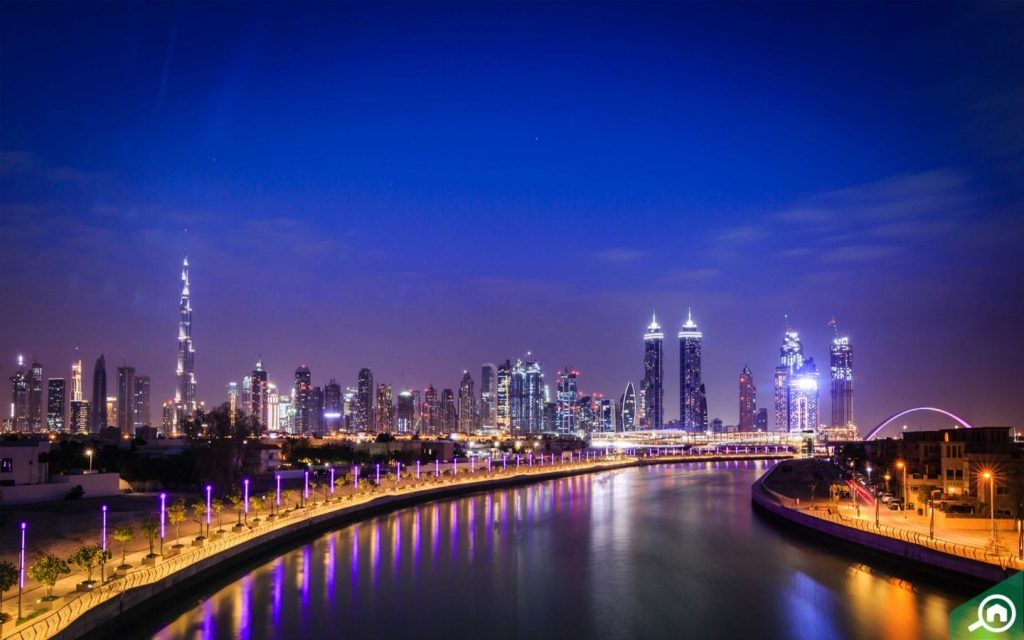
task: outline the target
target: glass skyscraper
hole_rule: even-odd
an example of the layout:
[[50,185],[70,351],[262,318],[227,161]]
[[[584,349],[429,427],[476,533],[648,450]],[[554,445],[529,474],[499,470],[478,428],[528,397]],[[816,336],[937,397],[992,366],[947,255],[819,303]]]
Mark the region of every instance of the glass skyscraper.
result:
[[702,333],[692,319],[692,314],[688,312],[688,317],[678,334],[680,358],[679,370],[680,386],[680,422],[684,430],[694,432],[706,432],[708,425],[704,384],[702,380]]
[[644,399],[644,406],[643,417],[641,426],[650,429],[660,429],[663,425],[663,341],[664,335],[653,314],[652,320],[644,335],[644,376],[641,386]]

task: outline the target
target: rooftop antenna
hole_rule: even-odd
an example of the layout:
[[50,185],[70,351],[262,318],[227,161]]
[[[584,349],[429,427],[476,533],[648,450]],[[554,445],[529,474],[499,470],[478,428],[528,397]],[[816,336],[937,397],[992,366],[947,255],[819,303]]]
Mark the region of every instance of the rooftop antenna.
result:
[[827,325],[833,328],[836,339],[839,337],[839,333],[837,320],[835,316],[832,316]]

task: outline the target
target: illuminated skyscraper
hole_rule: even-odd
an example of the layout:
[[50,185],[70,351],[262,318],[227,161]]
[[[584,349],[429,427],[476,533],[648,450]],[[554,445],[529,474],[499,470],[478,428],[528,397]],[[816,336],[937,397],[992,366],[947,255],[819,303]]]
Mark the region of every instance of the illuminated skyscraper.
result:
[[424,432],[435,435],[439,432],[440,424],[440,406],[436,389],[431,383],[424,392],[423,415]]
[[63,432],[67,423],[66,414],[66,407],[65,378],[49,378],[47,388],[47,412],[46,417],[47,429],[52,432]]
[[134,426],[151,426],[150,387],[150,376],[138,376],[135,378],[134,399]]
[[481,375],[480,396],[480,407],[479,416],[481,425],[484,430],[492,430],[496,428],[497,420],[496,387],[497,381],[496,379],[497,375],[496,366],[490,363],[486,363],[482,365]]
[[642,427],[652,429],[660,429],[663,425],[663,341],[664,335],[660,326],[656,321],[656,317],[652,315],[652,320],[644,335],[644,376],[641,386],[645,399]]
[[768,431],[769,420],[768,419],[768,410],[765,408],[761,408],[757,410],[755,425],[756,430],[764,432]]
[[92,416],[90,422],[90,431],[93,433],[98,433],[104,430],[108,426],[106,405],[107,401],[107,378],[105,364],[105,358],[103,354],[95,361],[92,390],[92,400],[91,404],[92,412]]
[[364,368],[359,371],[357,382],[356,411],[355,422],[357,431],[369,431],[374,429],[375,423],[373,415],[374,405],[374,399],[373,372],[368,368]]
[[510,426],[513,433],[520,434],[540,433],[543,428],[543,415],[544,393],[543,373],[539,363],[517,359],[511,370],[509,386]]
[[42,429],[45,422],[45,414],[44,410],[45,398],[45,390],[42,365],[37,361],[33,361],[29,371],[28,380],[28,419],[29,429],[34,432],[38,432]]
[[84,400],[82,384],[82,364],[81,360],[77,360],[72,363],[71,386],[71,402],[82,401]]
[[269,382],[268,373],[263,366],[262,359],[258,358],[254,371],[250,375],[251,415],[257,423],[256,429],[257,433],[262,433],[269,429],[269,416],[268,387]]
[[12,386],[12,396],[9,415],[13,429],[17,431],[26,431],[28,427],[29,384],[27,375],[23,368],[23,357],[19,354],[17,362],[18,369],[10,379]]
[[775,368],[773,380],[773,386],[774,431],[788,431],[789,426],[788,411],[788,367],[784,365],[780,365]]
[[556,397],[556,409],[554,429],[561,435],[568,435],[575,434],[580,425],[578,425],[578,418],[582,408],[582,404],[579,400],[578,383],[578,371],[567,368],[558,373]]
[[739,422],[738,427],[740,431],[753,431],[755,428],[756,412],[756,388],[753,378],[752,373],[749,368],[745,366],[742,370],[739,376]]
[[[275,384],[268,381],[266,395],[267,419],[264,429],[268,432],[283,432],[281,421],[281,397]],[[290,406],[287,402],[285,406]],[[291,434],[291,431],[286,432]]]
[[780,352],[780,365],[776,368],[775,379],[775,396],[776,430],[795,433],[818,430],[818,371],[813,359],[804,357],[802,345],[798,333],[787,329]]
[[89,426],[91,417],[90,402],[83,400],[72,400],[70,404],[70,429],[72,433],[81,434],[87,434],[89,431]]
[[616,407],[613,399],[601,399],[599,402],[599,431],[606,433],[617,431],[616,416]]
[[476,403],[474,389],[474,383],[468,370],[464,372],[459,389],[459,398],[458,430],[463,433],[473,433],[476,429]]
[[294,401],[295,419],[294,429],[297,434],[305,434],[311,432],[313,425],[314,404],[312,394],[311,373],[309,368],[305,365],[301,365],[295,370],[294,384],[292,396]]
[[397,402],[395,426],[398,433],[411,433],[413,429],[415,413],[414,397],[412,392],[408,390],[403,390],[398,395]]
[[376,389],[376,406],[374,414],[376,419],[376,425],[375,430],[379,433],[390,433],[393,429],[394,410],[391,384],[382,383],[378,383]]
[[175,405],[178,411],[178,419],[194,416],[197,407],[196,402],[196,383],[194,369],[194,350],[192,340],[192,311],[190,303],[189,262],[187,252],[183,260],[181,279],[182,289],[179,306],[179,331],[177,349],[177,365],[176,369],[177,381],[175,396]]
[[234,427],[236,420],[236,413],[239,409],[239,392],[237,382],[228,382],[227,388],[228,406],[230,424]]
[[342,425],[343,411],[343,396],[341,386],[333,377],[324,388],[323,416],[324,424],[324,429],[331,432],[340,430]]
[[684,430],[694,432],[705,432],[708,426],[704,385],[702,379],[702,333],[692,319],[692,314],[688,313],[688,317],[678,334],[680,358],[680,397],[680,423]]
[[134,435],[135,419],[135,368],[124,365],[117,368],[117,379],[118,383],[117,394],[117,426],[122,435]]
[[118,400],[117,396],[108,396],[105,401],[106,421],[108,428],[115,428],[119,425],[118,416]]
[[440,433],[447,435],[455,432],[457,424],[457,410],[452,389],[446,388],[441,392],[439,409],[440,417]]
[[848,337],[837,337],[833,340],[830,350],[831,398],[832,408],[831,427],[854,427],[853,398],[853,363],[852,348]]
[[510,361],[506,360],[503,364],[498,367],[496,377],[497,382],[496,387],[496,398],[495,415],[496,425],[499,430],[508,430],[511,426],[511,405],[510,390],[512,370]]
[[632,431],[636,429],[637,399],[635,390],[632,382],[628,382],[620,402],[621,418],[620,431]]

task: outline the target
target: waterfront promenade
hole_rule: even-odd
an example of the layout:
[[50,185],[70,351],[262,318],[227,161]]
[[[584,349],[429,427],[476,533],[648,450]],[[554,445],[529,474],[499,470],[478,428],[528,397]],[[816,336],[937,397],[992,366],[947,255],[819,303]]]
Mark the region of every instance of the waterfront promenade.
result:
[[989,530],[939,528],[932,532],[927,521],[923,517],[889,509],[851,486],[851,497],[833,501],[829,495],[831,485],[837,483],[848,484],[837,467],[823,459],[801,459],[783,462],[769,470],[752,488],[752,498],[755,505],[795,524],[878,551],[921,563],[921,568],[957,571],[987,581],[998,581],[1001,577],[1024,569],[1024,560],[1018,555],[1015,532],[1001,531],[1003,543],[993,543]]
[[[110,545],[115,557],[105,568],[107,580],[88,591],[76,590],[86,576],[79,571],[57,582],[53,590],[55,601],[40,603],[45,587],[27,581],[21,597],[22,617],[19,624],[5,624],[3,637],[24,640],[53,637],[76,638],[169,588],[179,587],[223,562],[237,563],[270,547],[283,549],[297,536],[312,534],[342,523],[410,504],[474,491],[571,475],[648,464],[677,462],[790,457],[788,453],[746,454],[629,456],[618,455],[548,459],[546,465],[535,459],[534,464],[495,461],[489,470],[482,460],[472,470],[468,463],[425,468],[419,477],[409,471],[401,477],[382,477],[380,486],[364,478],[357,489],[352,483],[311,493],[302,507],[283,506],[271,517],[265,513],[245,515],[246,524],[237,527],[235,512],[224,513],[224,526],[196,547],[190,534],[181,537],[187,544],[177,547],[170,532],[163,541],[164,555],[147,560],[148,544],[127,554],[126,564],[131,566],[111,577],[114,566],[122,564],[118,546]],[[3,610],[14,619],[17,614],[16,588],[6,596]],[[195,524],[186,529],[195,533]]]

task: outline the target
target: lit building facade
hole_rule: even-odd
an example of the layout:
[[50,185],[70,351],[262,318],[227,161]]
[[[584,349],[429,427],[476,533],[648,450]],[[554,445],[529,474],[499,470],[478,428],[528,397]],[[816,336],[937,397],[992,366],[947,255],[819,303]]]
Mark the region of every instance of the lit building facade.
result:
[[305,365],[300,365],[295,371],[294,378],[293,395],[295,414],[295,432],[299,434],[309,433],[313,430],[314,422],[313,416],[315,411],[312,394],[311,373],[309,368]]
[[474,383],[468,370],[464,372],[459,389],[459,402],[458,431],[465,433],[471,433],[476,430],[476,403],[474,389]]
[[135,378],[134,399],[134,427],[151,426],[151,382],[149,376],[138,376]]
[[47,386],[47,411],[46,415],[47,429],[52,432],[64,432],[67,424],[66,383],[65,378],[49,378]]
[[368,368],[364,368],[359,371],[357,382],[355,426],[357,431],[371,431],[374,427],[373,409],[374,407],[374,393],[373,372]]
[[544,388],[543,373],[539,363],[517,359],[511,370],[509,387],[510,426],[512,432],[516,434],[530,434],[543,432]]
[[652,321],[648,326],[644,336],[644,377],[641,383],[641,389],[644,399],[641,427],[651,429],[660,429],[663,425],[663,341],[664,335],[654,315]]
[[708,429],[705,389],[702,377],[702,333],[692,318],[692,314],[688,312],[688,318],[678,333],[680,360],[679,369],[680,390],[679,400],[680,424],[684,430],[692,432],[704,432]]
[[745,365],[739,375],[739,421],[738,426],[740,431],[751,431],[755,430],[756,415],[757,411],[756,402],[756,388],[751,370]]
[[192,312],[190,301],[189,260],[186,252],[183,262],[181,278],[182,282],[182,289],[179,306],[179,333],[177,347],[177,364],[176,368],[177,384],[175,394],[175,405],[178,409],[179,419],[194,416],[197,407],[196,400],[196,383],[194,365],[195,354],[192,339]]
[[250,389],[251,415],[257,423],[256,429],[259,434],[268,430],[269,418],[268,387],[269,383],[268,373],[264,368],[261,357],[257,362],[255,368],[250,375]]
[[635,389],[632,382],[628,382],[620,401],[621,413],[621,418],[620,431],[633,431],[636,429],[637,399]]
[[90,432],[95,433],[100,433],[108,426],[106,402],[107,400],[107,379],[105,363],[105,356],[102,354],[96,361],[94,366],[91,404],[92,414],[90,421]]
[[32,432],[36,432],[40,431],[45,423],[45,387],[43,375],[43,366],[37,361],[33,361],[28,374],[28,427]]
[[398,433],[412,433],[414,429],[416,411],[415,410],[414,396],[412,392],[408,390],[404,390],[398,394],[396,413],[395,428]]
[[496,394],[495,417],[496,425],[499,430],[508,430],[511,426],[511,407],[510,396],[512,369],[510,360],[506,360],[502,365],[497,368],[496,379]]
[[854,427],[853,396],[853,359],[852,348],[849,337],[836,337],[833,341],[830,350],[831,404],[831,427]]
[[392,388],[391,384],[379,383],[376,388],[376,407],[374,413],[376,418],[375,425],[375,430],[379,433],[384,433],[391,432],[393,428],[393,407]]
[[480,400],[480,405],[479,416],[481,428],[485,430],[492,430],[496,428],[497,424],[497,396],[496,392],[497,380],[497,367],[491,363],[484,363],[481,369]]
[[787,330],[780,352],[780,365],[776,368],[775,383],[776,430],[794,433],[816,431],[818,427],[818,371],[813,359],[804,356],[802,344],[796,331]]
[[440,424],[440,408],[438,396],[436,388],[431,383],[424,392],[423,413],[422,424],[423,422],[423,429],[427,434],[435,435],[439,432]]
[[135,368],[125,365],[117,368],[117,426],[122,435],[131,436],[134,432],[135,422],[134,418],[135,410]]
[[578,371],[567,368],[559,372],[556,390],[556,408],[554,429],[561,435],[570,435],[575,433],[579,427],[577,421],[580,411],[578,385]]
[[439,405],[439,427],[440,433],[447,435],[447,434],[454,433],[457,425],[457,410],[453,391],[449,388],[444,388],[441,393]]

